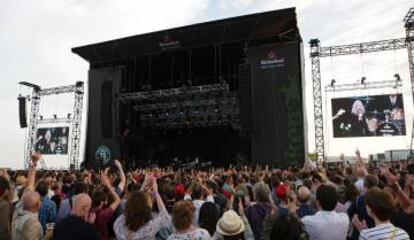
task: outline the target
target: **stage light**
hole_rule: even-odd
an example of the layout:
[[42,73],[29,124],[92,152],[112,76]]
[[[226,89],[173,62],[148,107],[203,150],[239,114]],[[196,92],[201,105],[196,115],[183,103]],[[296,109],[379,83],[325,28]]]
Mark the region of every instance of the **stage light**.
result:
[[395,75],[394,73],[394,77],[397,82],[400,82],[401,80],[400,76],[397,72]]
[[54,119],[57,119],[57,115],[55,113],[53,116]]
[[363,76],[360,81],[362,85],[364,85],[366,80],[366,77]]
[[71,118],[71,114],[69,112],[67,115],[68,120],[69,119]]
[[39,116],[40,120],[43,120],[43,116],[41,115]]
[[337,80],[333,79],[332,78],[330,86],[333,87],[334,87],[334,86],[336,82],[336,81]]

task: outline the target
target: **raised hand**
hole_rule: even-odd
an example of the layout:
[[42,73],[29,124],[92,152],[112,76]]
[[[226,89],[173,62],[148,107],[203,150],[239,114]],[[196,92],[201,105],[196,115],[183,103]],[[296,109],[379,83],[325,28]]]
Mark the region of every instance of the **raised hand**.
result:
[[118,169],[121,168],[122,168],[122,166],[120,162],[118,162],[120,161],[116,159],[115,161],[114,159],[114,164]]
[[96,219],[96,214],[94,212],[90,212],[85,218],[85,220],[87,223],[94,224]]
[[105,173],[101,173],[100,180],[101,180],[101,184],[106,187],[109,188],[111,187],[111,185],[107,176]]
[[356,229],[357,227],[358,231],[361,231],[368,228],[365,220],[361,221],[359,219],[357,215],[355,214],[352,219],[352,222]]
[[36,152],[31,155],[31,160],[33,165],[37,165],[37,162],[40,160],[41,156],[39,152]]

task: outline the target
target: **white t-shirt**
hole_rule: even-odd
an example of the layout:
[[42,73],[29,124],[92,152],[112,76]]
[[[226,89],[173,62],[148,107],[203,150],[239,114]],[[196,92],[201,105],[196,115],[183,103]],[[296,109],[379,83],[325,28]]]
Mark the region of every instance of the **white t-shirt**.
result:
[[169,236],[167,240],[211,240],[211,237],[209,233],[204,229],[198,228],[193,231],[185,233],[180,234],[174,233]]
[[381,224],[374,227],[373,228],[365,229],[361,231],[359,239],[362,240],[378,240],[382,239],[403,240],[410,240],[409,235],[403,230],[397,227],[390,223],[385,223],[387,224]]
[[338,213],[334,211],[319,211],[314,215],[306,216],[301,219],[309,235],[311,240],[344,240],[346,239],[349,226],[349,219],[347,214],[343,213]]
[[359,193],[363,193],[364,191],[364,180],[363,178],[359,178],[354,184],[357,189],[359,192]]
[[[206,202],[210,202],[214,203],[214,198],[212,195],[208,195],[205,200],[194,200],[192,201],[195,209],[193,223],[194,226],[198,226],[199,215],[200,211],[201,208],[205,201]],[[191,196],[187,194],[186,194],[184,198],[184,200],[191,200]]]

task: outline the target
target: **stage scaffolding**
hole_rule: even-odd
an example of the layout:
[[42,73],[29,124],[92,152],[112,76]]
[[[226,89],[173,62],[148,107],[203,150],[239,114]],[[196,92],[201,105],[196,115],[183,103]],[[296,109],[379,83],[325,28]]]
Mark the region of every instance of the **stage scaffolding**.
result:
[[[414,8],[411,8],[408,12],[404,19],[406,31],[406,37],[394,39],[375,41],[327,47],[321,47],[319,39],[310,39],[310,49],[311,65],[313,85],[315,136],[315,149],[318,163],[319,162],[323,161],[325,156],[324,133],[324,128],[322,98],[321,73],[320,66],[320,58],[327,57],[332,57],[356,54],[361,54],[385,51],[402,49],[406,48],[408,52],[408,56],[410,75],[412,90],[414,93]],[[413,130],[411,136],[411,153],[413,153],[414,145],[414,120],[413,123]],[[349,85],[338,87],[342,88],[346,88],[346,90],[358,89],[358,86]],[[328,86],[325,90],[327,90],[331,87],[333,88],[329,90],[334,90],[335,86]],[[391,81],[391,84],[395,85],[397,81]],[[384,87],[380,84],[381,87]]]
[[[40,86],[25,82],[18,83],[32,88],[31,102],[30,119],[28,127],[28,133],[25,160],[29,163],[31,154],[35,151],[35,146],[37,138],[37,125],[44,123],[67,123],[71,125],[70,147],[69,154],[69,158],[70,168],[79,169],[80,138],[81,134],[82,113],[84,89],[84,83],[80,81],[73,85],[62,86],[42,89]],[[74,93],[75,97],[74,102],[73,113],[71,114],[71,118],[54,118],[42,119],[39,113],[39,109],[41,97],[52,95],[64,94],[65,93]],[[41,168],[46,169],[47,167],[43,160],[41,160]]]

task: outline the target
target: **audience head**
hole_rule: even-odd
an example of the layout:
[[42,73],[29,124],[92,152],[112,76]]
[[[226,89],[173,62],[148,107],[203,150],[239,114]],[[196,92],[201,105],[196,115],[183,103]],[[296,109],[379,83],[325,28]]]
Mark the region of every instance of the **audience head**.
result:
[[200,184],[196,183],[192,185],[192,191],[191,195],[192,199],[196,200],[197,199],[201,199],[203,195],[203,188]]
[[86,193],[88,191],[87,186],[83,181],[77,181],[73,186],[73,195],[77,195],[82,193]]
[[93,192],[91,196],[92,200],[92,208],[101,208],[105,205],[107,204],[108,198],[109,197],[108,193],[102,190],[97,190]]
[[41,198],[39,193],[35,191],[29,190],[25,192],[22,197],[23,210],[24,210],[32,212],[37,213],[40,207],[41,203]]
[[62,184],[59,182],[57,182],[53,184],[51,188],[54,192],[56,194],[60,194],[62,191]]
[[125,206],[124,212],[125,218],[125,224],[127,228],[131,231],[136,231],[143,226],[152,219],[152,200],[150,194],[146,193],[142,191],[134,191],[130,193],[130,194]]
[[333,211],[335,208],[337,204],[338,200],[338,195],[335,187],[325,184],[320,186],[319,186],[316,192],[316,197],[320,208],[324,211]]
[[49,185],[47,181],[43,180],[38,183],[36,187],[36,191],[40,194],[41,197],[43,197],[47,195],[49,190]]
[[209,232],[212,237],[214,233],[216,228],[216,225],[219,219],[219,212],[218,208],[216,204],[211,202],[204,202],[200,209],[199,216],[199,225],[200,227],[205,229]]
[[286,201],[287,199],[287,194],[288,188],[283,184],[279,184],[275,189],[275,194],[279,200]]
[[295,240],[300,239],[302,233],[301,228],[301,223],[299,219],[295,217],[288,214],[283,214],[279,216],[273,224],[272,229],[271,227],[270,239],[275,240]]
[[300,186],[302,187],[299,187],[297,196],[300,203],[304,203],[303,204],[308,202],[310,198],[311,194],[310,190],[305,186]]
[[0,197],[2,197],[10,188],[8,180],[5,177],[1,176],[0,177]]
[[369,174],[364,177],[364,186],[366,189],[370,189],[379,185],[378,184],[379,181],[377,176],[370,174]]
[[364,178],[365,174],[366,176],[366,172],[365,168],[360,166],[360,168],[359,166],[356,170],[356,174],[357,178]]
[[85,217],[89,214],[92,203],[92,201],[88,194],[82,193],[73,197],[72,210],[72,215],[80,217]]
[[375,219],[375,218],[381,221],[387,221],[390,219],[395,207],[395,201],[392,195],[391,194],[376,187],[372,188],[366,192],[365,198],[365,202],[369,216],[370,216]]
[[168,184],[165,189],[165,190],[164,194],[167,200],[175,200],[176,195],[174,187],[174,185],[170,184]]
[[223,215],[218,222],[216,227],[216,231],[221,234],[224,238],[225,239],[244,239],[243,234],[244,236],[245,226],[242,220],[238,214],[233,210],[227,210]]
[[263,182],[259,182],[255,184],[253,188],[253,192],[255,200],[255,201],[260,202],[268,202],[270,201],[269,197],[270,191],[269,186]]
[[356,200],[359,194],[358,190],[354,184],[346,184],[345,187],[344,201],[346,202],[350,201],[352,202]]
[[172,212],[172,221],[173,225],[177,231],[182,231],[187,229],[191,227],[194,216],[194,213],[195,209],[192,202],[184,200],[180,200],[174,204]]

